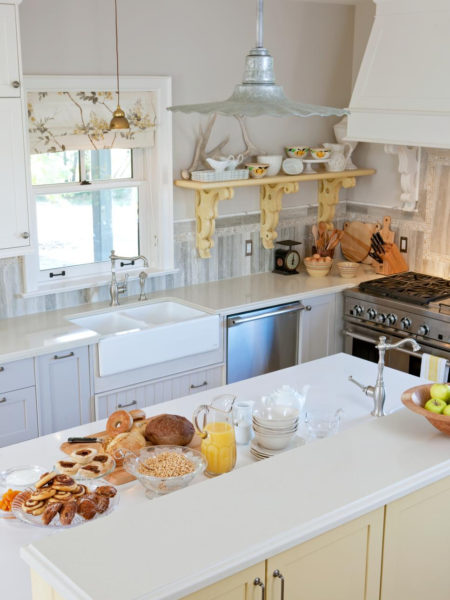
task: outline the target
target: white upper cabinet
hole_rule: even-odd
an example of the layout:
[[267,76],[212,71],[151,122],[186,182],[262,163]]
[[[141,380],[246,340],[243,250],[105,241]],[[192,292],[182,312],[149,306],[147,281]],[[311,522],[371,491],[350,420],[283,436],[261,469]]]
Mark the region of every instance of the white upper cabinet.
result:
[[18,39],[16,17],[16,6],[9,4],[0,4],[0,97],[20,97],[21,93],[21,76]]
[[26,170],[26,162],[22,105],[19,99],[10,99],[0,98],[0,121],[2,125],[2,130],[0,138],[0,255],[17,255],[19,249],[30,247],[28,200],[28,188]]
[[0,139],[0,257],[23,255],[31,251],[30,218],[30,205],[29,158],[26,139],[25,108],[25,98],[22,94],[22,81],[18,25],[18,16],[16,3],[4,3],[0,2],[0,121],[2,125]]
[[351,99],[348,132],[348,138],[364,141],[405,145],[450,148],[450,46],[450,0],[375,0],[377,7],[376,16]]

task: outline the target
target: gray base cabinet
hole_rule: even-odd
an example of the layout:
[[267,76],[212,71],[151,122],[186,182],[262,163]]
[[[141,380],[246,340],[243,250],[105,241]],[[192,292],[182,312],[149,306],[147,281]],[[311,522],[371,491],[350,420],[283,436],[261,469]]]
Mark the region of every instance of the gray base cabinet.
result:
[[91,401],[89,355],[88,347],[82,347],[72,350],[62,351],[58,353],[41,356],[36,359],[36,369],[38,392],[38,404],[39,434],[44,435],[91,422]]
[[309,308],[301,313],[299,356],[299,363],[307,362],[328,356],[336,352],[343,351],[338,346],[336,338],[336,294],[330,294],[313,298],[303,299],[303,304]]
[[35,381],[33,359],[27,359],[0,365],[0,447],[13,444],[37,437],[38,432]]

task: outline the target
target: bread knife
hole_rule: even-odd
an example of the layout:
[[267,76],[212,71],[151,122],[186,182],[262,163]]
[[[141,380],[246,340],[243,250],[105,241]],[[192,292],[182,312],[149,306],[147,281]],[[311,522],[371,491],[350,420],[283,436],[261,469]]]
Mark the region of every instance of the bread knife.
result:
[[103,443],[103,439],[102,438],[90,437],[69,437],[67,441],[69,443]]

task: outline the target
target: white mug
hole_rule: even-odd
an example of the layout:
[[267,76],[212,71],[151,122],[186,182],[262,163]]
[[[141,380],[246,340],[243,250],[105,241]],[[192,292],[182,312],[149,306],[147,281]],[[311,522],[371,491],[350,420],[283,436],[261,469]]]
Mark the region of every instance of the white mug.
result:
[[270,165],[265,175],[269,177],[274,176],[278,174],[281,168],[283,157],[280,155],[257,155],[257,163],[264,163]]

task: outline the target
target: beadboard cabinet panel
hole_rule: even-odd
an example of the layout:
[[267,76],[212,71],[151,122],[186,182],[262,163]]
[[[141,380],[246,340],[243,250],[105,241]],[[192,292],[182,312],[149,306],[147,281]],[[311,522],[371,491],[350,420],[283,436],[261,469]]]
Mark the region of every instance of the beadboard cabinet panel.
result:
[[208,369],[190,372],[170,378],[147,382],[139,385],[126,387],[95,395],[95,416],[96,420],[107,418],[114,411],[124,409],[142,408],[212,388],[222,385],[223,367],[219,366]]

